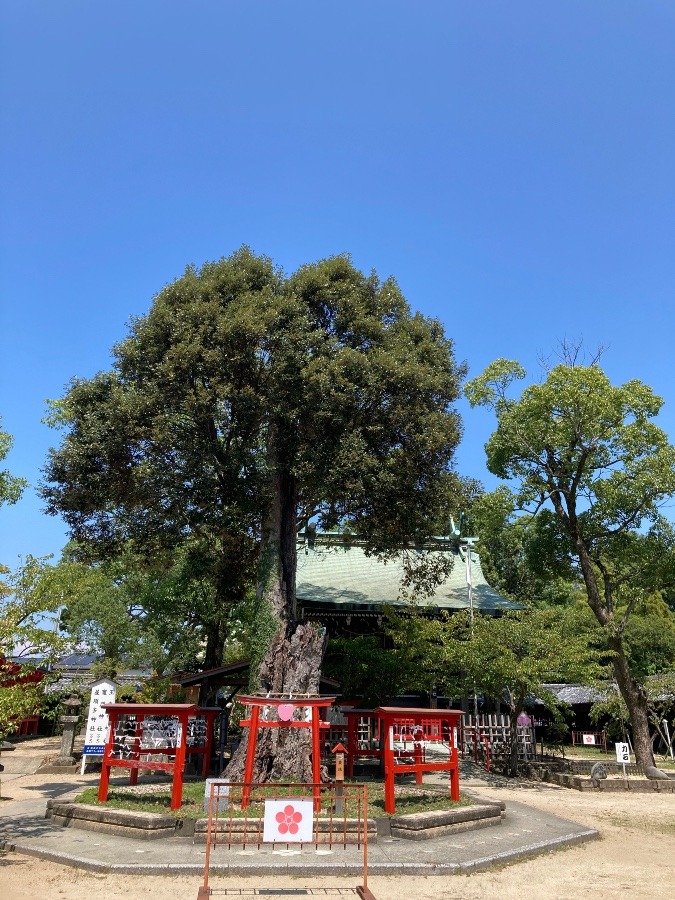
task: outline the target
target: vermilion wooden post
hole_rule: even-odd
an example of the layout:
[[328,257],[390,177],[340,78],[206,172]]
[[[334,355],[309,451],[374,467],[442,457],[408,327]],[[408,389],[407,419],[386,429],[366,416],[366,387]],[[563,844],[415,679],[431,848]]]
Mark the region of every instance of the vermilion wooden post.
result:
[[257,738],[257,734],[259,718],[259,706],[253,705],[251,709],[251,713],[244,776],[244,786],[242,790],[242,808],[246,808],[249,804],[250,792],[250,787],[246,787],[252,782],[254,761]]
[[390,813],[395,813],[394,780],[394,768],[393,731],[393,725],[384,721],[383,728],[385,783],[385,812]]
[[204,751],[204,756],[202,768],[202,777],[207,778],[209,774],[211,755],[213,743],[213,733],[214,721],[216,713],[206,712],[204,713],[206,720],[206,745]]
[[98,800],[102,802],[106,801],[108,793],[110,773],[110,767],[108,764],[111,754],[114,742],[115,728],[117,721],[117,714],[109,710],[108,711],[110,725],[108,737],[104,751],[98,796]]
[[313,790],[314,798],[314,807],[315,811],[319,811],[321,803],[321,791],[319,786],[321,781],[320,756],[320,724],[319,707],[313,705],[312,710],[312,760],[314,788]]
[[418,742],[414,742],[413,746],[414,750],[414,757],[415,763],[418,767],[415,774],[416,776],[416,785],[423,785],[423,775],[421,767],[422,766],[423,758],[422,745]]
[[[454,801],[460,801],[459,771],[458,758],[458,751],[456,746],[453,747],[451,755],[454,765],[450,772],[450,787],[451,799]],[[451,731],[450,741],[454,743],[453,738],[454,731]]]
[[354,767],[354,758],[356,755],[358,740],[357,742],[358,719],[353,715],[347,715],[348,725],[348,736],[347,745],[348,749],[347,764],[347,773],[349,777],[353,777]]
[[179,809],[181,805],[184,773],[186,754],[186,744],[188,724],[188,716],[187,712],[181,712],[178,716],[180,731],[180,738],[177,742],[175,760],[175,767],[173,775],[173,782],[171,804],[171,809]]

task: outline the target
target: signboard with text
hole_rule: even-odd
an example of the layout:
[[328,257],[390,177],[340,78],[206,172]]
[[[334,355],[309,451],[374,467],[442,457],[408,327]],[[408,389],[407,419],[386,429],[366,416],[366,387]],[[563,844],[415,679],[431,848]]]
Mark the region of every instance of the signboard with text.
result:
[[630,764],[630,748],[628,743],[615,743],[616,755],[616,759],[618,763],[623,764]]
[[83,756],[103,756],[110,726],[108,716],[103,708],[103,704],[114,703],[116,698],[116,685],[113,681],[106,679],[100,679],[91,686],[91,697],[87,722],[83,752]]

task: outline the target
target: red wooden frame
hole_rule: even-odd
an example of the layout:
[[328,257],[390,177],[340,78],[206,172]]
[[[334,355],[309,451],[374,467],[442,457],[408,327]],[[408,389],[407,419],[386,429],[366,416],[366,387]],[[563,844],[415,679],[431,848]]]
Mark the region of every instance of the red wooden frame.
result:
[[[244,784],[252,783],[254,761],[258,729],[262,727],[277,728],[281,727],[296,728],[312,728],[312,760],[313,782],[318,785],[321,781],[320,773],[321,759],[321,729],[330,729],[330,723],[321,720],[319,711],[333,705],[335,697],[304,697],[290,698],[238,695],[237,700],[250,709],[250,718],[240,720],[240,726],[249,728],[249,733],[244,775]],[[278,711],[281,706],[290,706],[295,708],[311,708],[311,721],[283,719],[269,721],[260,717],[260,709],[266,707],[276,707]],[[248,793],[245,787],[242,796],[242,808],[248,805]],[[315,808],[320,802],[320,793],[315,787],[314,792]]]
[[[445,771],[449,773],[451,799],[457,802],[460,798],[458,753],[456,735],[456,730],[463,715],[462,711],[418,708],[392,707],[379,707],[373,713],[380,719],[380,732],[382,737],[385,780],[385,812],[395,814],[395,803],[394,782],[395,775],[414,772],[417,784],[423,784],[423,772]],[[423,751],[423,741],[429,738],[448,744],[449,752],[448,760],[443,762],[426,762]],[[408,763],[397,763],[393,743],[396,728],[401,733],[408,732],[413,743],[413,749],[405,754],[415,761]],[[423,740],[416,740],[418,734]]]
[[[102,705],[109,717],[110,727],[108,738],[104,752],[98,797],[99,801],[107,800],[111,768],[130,768],[130,784],[135,785],[138,780],[138,773],[140,769],[169,772],[173,774],[171,809],[180,809],[186,756],[191,755],[203,755],[202,774],[206,778],[208,774],[213,741],[213,723],[215,718],[222,711],[218,708],[200,708],[193,704],[153,704],[116,703]],[[141,748],[142,720],[152,716],[177,719],[181,727],[180,743],[174,748]],[[135,716],[135,728],[133,757],[129,759],[119,759],[112,757],[116,725],[123,716]],[[187,747],[188,719],[194,716],[205,716],[207,724],[205,744],[199,747]],[[151,759],[141,760],[140,756],[154,755],[174,756],[171,761],[162,762]]]

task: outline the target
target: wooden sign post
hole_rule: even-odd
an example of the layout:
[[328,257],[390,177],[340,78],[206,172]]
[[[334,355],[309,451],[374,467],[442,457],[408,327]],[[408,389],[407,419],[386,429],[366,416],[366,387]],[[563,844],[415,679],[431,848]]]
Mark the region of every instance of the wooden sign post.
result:
[[335,773],[336,791],[335,810],[336,814],[342,814],[344,806],[344,784],[345,768],[344,764],[346,749],[340,742],[330,751],[335,755]]

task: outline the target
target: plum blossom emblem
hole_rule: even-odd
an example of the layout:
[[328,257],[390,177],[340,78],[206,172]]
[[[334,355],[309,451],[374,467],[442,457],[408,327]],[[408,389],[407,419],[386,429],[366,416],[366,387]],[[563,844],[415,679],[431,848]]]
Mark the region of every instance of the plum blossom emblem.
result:
[[299,828],[299,824],[302,820],[303,816],[301,812],[295,809],[292,804],[287,804],[282,811],[278,811],[275,818],[278,824],[278,830],[281,835],[289,834],[294,835],[298,833]]

